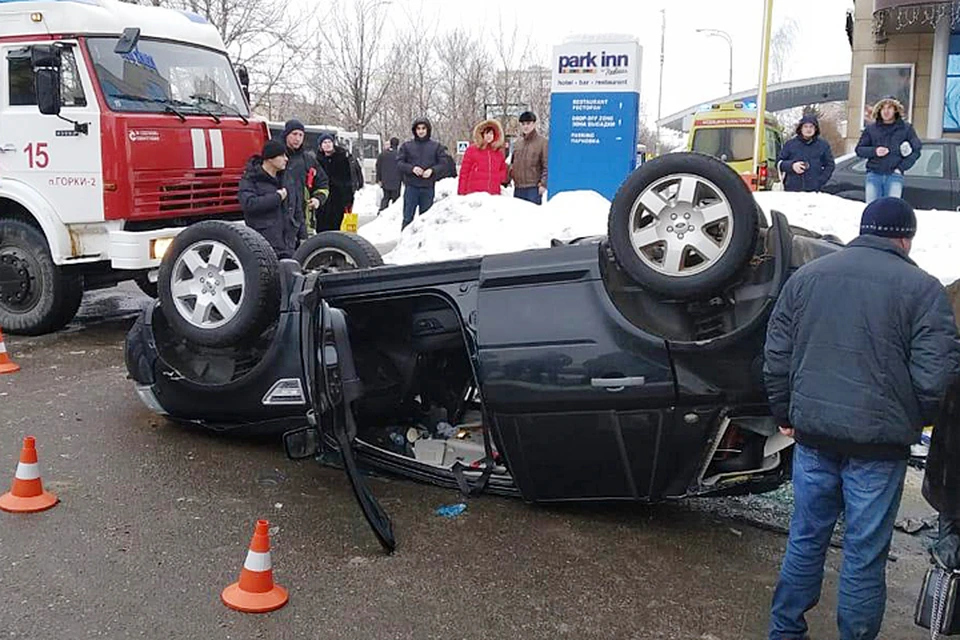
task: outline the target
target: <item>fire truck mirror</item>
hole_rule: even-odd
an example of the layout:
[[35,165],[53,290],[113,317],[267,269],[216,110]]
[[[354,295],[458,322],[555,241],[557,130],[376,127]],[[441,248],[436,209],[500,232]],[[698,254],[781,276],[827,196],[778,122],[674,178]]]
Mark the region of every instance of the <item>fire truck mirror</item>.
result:
[[39,111],[45,115],[59,115],[61,107],[61,49],[55,46],[41,45],[36,45],[31,48],[31,62],[34,73],[36,94]]
[[245,97],[248,103],[250,102],[249,87],[249,73],[247,67],[241,64],[236,66],[236,71],[238,79]]
[[114,52],[120,55],[130,54],[137,46],[140,35],[140,29],[135,27],[125,28],[114,49]]

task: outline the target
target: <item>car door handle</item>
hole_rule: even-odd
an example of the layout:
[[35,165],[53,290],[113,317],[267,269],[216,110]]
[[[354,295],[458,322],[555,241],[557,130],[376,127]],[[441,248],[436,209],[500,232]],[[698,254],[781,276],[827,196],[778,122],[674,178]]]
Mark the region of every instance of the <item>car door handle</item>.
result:
[[602,378],[591,378],[591,387],[604,389],[613,392],[620,391],[628,387],[639,387],[645,384],[645,376],[636,376],[634,377]]
[[8,143],[1,146],[0,147],[0,152],[14,152],[16,149],[15,145],[10,143]]

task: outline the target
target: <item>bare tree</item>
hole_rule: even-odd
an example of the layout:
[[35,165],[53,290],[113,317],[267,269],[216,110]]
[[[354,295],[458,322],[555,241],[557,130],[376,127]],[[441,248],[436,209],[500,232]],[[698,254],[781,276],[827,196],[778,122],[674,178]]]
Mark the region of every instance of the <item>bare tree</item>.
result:
[[530,64],[531,40],[529,35],[522,35],[516,23],[510,31],[504,27],[502,15],[499,20],[494,42],[494,54],[496,66],[496,75],[493,87],[494,100],[498,115],[506,125],[511,124],[506,117],[512,106],[522,103],[524,82],[522,70]]
[[245,66],[250,72],[252,97],[257,96],[252,106],[256,109],[274,92],[289,93],[303,87],[301,83],[290,77],[289,70],[293,62],[305,54],[307,40],[305,27],[316,9],[293,10],[284,0],[133,0],[133,3],[161,6],[190,11],[204,17],[217,28],[235,64]]
[[784,80],[789,73],[791,66],[791,57],[800,29],[799,24],[792,18],[787,17],[777,29],[771,38],[770,65],[770,80],[774,83],[778,83]]
[[492,64],[488,52],[479,39],[472,36],[463,29],[456,29],[439,36],[436,41],[438,77],[437,90],[442,124],[451,144],[456,140],[468,139],[475,123],[484,116],[484,105],[489,93],[489,83]]
[[398,59],[388,47],[384,34],[387,15],[387,3],[382,0],[336,0],[317,29],[322,35],[321,49],[318,56],[322,62],[320,91],[330,99],[330,104],[348,126],[358,132],[357,158],[362,161],[364,154],[363,134],[383,107],[396,71]]

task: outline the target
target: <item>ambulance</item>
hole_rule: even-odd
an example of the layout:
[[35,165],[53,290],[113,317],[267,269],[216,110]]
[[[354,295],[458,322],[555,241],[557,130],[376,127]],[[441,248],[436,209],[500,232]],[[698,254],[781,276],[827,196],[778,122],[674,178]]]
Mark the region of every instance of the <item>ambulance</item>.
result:
[[0,328],[8,332],[35,335],[57,330],[73,319],[85,290],[107,287],[133,279],[147,292],[155,291],[157,267],[168,245],[185,226],[205,218],[242,219],[236,191],[246,162],[268,139],[267,123],[251,118],[245,69],[233,67],[217,29],[202,16],[191,12],[105,0],[0,0]]
[[703,153],[718,158],[738,172],[753,191],[773,189],[780,179],[776,161],[784,142],[783,133],[774,115],[768,112],[764,118],[764,137],[761,143],[763,161],[757,171],[754,158],[757,108],[755,103],[738,101],[707,105],[694,114],[688,138],[688,150]]

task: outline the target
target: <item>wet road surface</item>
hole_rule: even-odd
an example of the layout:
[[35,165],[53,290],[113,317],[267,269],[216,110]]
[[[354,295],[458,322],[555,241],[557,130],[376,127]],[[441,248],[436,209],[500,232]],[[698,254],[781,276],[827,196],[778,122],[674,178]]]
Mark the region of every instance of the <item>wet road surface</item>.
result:
[[[0,514],[0,638],[322,638],[326,639],[595,638],[732,640],[765,637],[768,608],[786,538],[772,530],[786,525],[788,490],[767,498],[645,506],[536,506],[505,498],[483,497],[470,500],[467,512],[453,520],[434,516],[436,507],[460,501],[457,493],[397,479],[369,478],[370,486],[393,519],[400,546],[394,556],[384,556],[362,517],[342,472],[307,461],[288,461],[278,441],[212,435],[170,423],[147,410],[136,397],[123,365],[123,337],[146,298],[129,285],[88,295],[77,322],[58,334],[36,338],[7,337],[7,346],[23,371],[0,379],[0,486],[9,486],[23,434],[37,436],[44,484],[63,501],[52,511],[27,516]],[[271,521],[275,578],[291,592],[288,606],[262,616],[231,612],[219,602],[220,589],[237,579],[256,518]],[[887,618],[882,638],[920,639],[928,636],[911,624],[913,603],[925,566],[924,535],[897,534],[890,564]],[[809,616],[814,639],[835,638],[834,610],[840,551],[831,551],[822,605]],[[912,471],[903,511],[918,516],[931,513],[919,496],[919,473]]]

